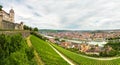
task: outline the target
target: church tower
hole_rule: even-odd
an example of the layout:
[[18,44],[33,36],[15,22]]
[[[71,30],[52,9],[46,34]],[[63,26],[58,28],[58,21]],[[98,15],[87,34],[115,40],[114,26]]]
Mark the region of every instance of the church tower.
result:
[[9,13],[10,15],[10,22],[13,22],[14,24],[14,10],[12,8]]

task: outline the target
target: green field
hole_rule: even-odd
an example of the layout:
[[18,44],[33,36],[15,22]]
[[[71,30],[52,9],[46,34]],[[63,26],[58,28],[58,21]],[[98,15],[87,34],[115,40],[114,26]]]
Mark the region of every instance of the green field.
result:
[[66,56],[70,59],[77,63],[79,65],[120,65],[120,59],[110,60],[96,60],[83,57],[78,54],[67,50],[54,44],[52,44],[53,46]]
[[32,35],[30,39],[32,44],[34,48],[38,53],[41,58],[41,59],[44,63],[46,65],[70,65],[58,55],[48,44],[48,43],[35,36]]

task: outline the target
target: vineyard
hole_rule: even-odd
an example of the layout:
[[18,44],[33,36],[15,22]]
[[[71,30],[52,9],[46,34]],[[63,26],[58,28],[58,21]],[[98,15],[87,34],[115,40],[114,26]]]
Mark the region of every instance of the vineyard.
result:
[[[31,35],[30,39],[32,44],[32,48],[29,48],[26,43],[25,40],[20,34],[8,35],[1,34],[0,37],[0,65],[11,65],[9,64],[16,65],[37,65],[35,60],[33,50],[35,49],[38,53],[39,56],[44,63],[46,65],[70,65],[61,57],[49,46],[48,42],[45,41],[33,35]],[[53,47],[54,47],[65,56],[71,60],[75,63],[79,65],[120,65],[120,59],[108,60],[98,60],[92,59],[85,57],[82,56],[82,55],[72,52],[61,47],[57,45],[50,43]]]
[[58,55],[48,44],[48,43],[35,36],[32,35],[30,39],[33,46],[38,53],[41,58],[41,59],[44,63],[46,65],[70,65]]
[[35,59],[34,58],[33,49],[28,47],[26,42],[25,41],[25,40],[22,36],[21,34],[16,34],[18,33],[10,35],[0,34],[0,65],[37,65]]
[[75,53],[67,50],[54,44],[52,44],[54,47],[66,56],[70,59],[71,59],[79,65],[120,65],[120,59],[110,60],[96,60],[83,57],[78,54]]

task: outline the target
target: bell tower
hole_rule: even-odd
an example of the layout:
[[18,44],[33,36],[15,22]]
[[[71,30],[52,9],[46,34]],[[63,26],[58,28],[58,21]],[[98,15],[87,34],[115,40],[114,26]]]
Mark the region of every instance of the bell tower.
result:
[[12,8],[9,13],[10,15],[10,22],[13,22],[14,24],[14,10]]

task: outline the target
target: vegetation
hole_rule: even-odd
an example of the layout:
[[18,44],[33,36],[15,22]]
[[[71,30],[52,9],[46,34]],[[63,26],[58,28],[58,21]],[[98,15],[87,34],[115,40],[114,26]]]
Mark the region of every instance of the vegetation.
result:
[[0,11],[2,11],[3,6],[1,4],[0,7]]
[[107,40],[115,40],[120,39],[119,35],[118,37],[112,38],[107,38]]
[[81,55],[67,50],[54,44],[52,44],[53,46],[66,56],[70,59],[77,63],[79,65],[119,65],[120,63],[120,59],[110,60],[98,60],[92,59],[85,57],[84,57]]
[[34,54],[32,54],[33,52],[27,45],[23,37],[21,36],[23,35],[18,34],[10,35],[0,34],[0,65],[36,65],[36,62],[34,61],[35,59],[34,58]]
[[[70,65],[58,55],[48,44],[48,43],[44,41],[41,39],[40,38],[42,37],[37,36],[37,37],[32,35],[30,39],[33,46],[36,50],[40,56],[42,61],[46,64],[44,65]],[[39,38],[38,39],[38,37],[39,37]]]
[[37,27],[33,28],[29,26],[25,25],[24,26],[24,30],[36,31],[39,31]]
[[108,46],[112,47],[113,50],[108,54],[112,55],[116,56],[114,55],[119,56],[120,56],[120,37],[116,37],[114,38],[108,38],[108,43],[104,46]]
[[41,39],[45,41],[48,40],[46,37],[44,37],[37,32],[31,32],[31,34],[36,36]]
[[26,25],[24,25],[24,30],[28,30],[32,31],[32,27],[30,27]]
[[110,40],[106,45],[107,47],[107,45],[111,46],[114,50],[120,51],[120,41],[118,40]]
[[105,51],[101,52],[100,51],[100,56],[105,57],[112,57],[116,56],[118,52],[116,50],[112,50],[108,52],[107,51],[106,49]]
[[34,31],[38,31],[38,28],[36,27],[35,26]]

